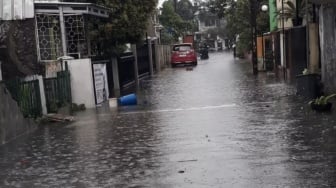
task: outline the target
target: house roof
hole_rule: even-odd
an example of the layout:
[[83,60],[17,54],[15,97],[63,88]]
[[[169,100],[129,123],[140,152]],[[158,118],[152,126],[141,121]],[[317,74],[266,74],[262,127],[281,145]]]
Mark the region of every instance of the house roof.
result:
[[336,1],[334,0],[308,0],[311,2],[317,4],[335,4],[336,6]]
[[22,0],[18,1],[10,0],[1,0],[0,3],[0,20],[21,20],[34,17],[34,9],[33,0]]
[[87,14],[96,16],[101,17],[105,17],[105,18],[109,17],[109,14],[112,10],[105,7],[90,3],[85,3],[65,2],[57,2],[51,1],[53,2],[45,1],[36,1],[34,2],[35,8],[35,12],[38,13],[59,13],[59,7],[63,7],[63,13],[66,14]]

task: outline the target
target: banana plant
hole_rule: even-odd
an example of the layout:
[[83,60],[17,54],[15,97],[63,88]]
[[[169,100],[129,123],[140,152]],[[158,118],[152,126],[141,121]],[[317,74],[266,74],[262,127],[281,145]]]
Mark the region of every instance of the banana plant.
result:
[[309,105],[315,104],[316,105],[327,105],[325,104],[329,103],[330,99],[334,98],[335,96],[336,98],[336,94],[332,94],[327,96],[322,96],[313,100],[309,102]]

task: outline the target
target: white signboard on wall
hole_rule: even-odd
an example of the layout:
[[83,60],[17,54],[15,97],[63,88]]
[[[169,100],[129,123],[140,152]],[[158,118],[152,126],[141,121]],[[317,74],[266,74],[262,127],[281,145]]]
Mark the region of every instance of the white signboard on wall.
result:
[[0,20],[20,20],[28,18],[33,18],[34,16],[34,0],[0,0]]
[[109,95],[108,83],[107,78],[106,68],[106,64],[93,64],[93,68],[94,80],[95,90],[96,104],[100,104],[108,99]]

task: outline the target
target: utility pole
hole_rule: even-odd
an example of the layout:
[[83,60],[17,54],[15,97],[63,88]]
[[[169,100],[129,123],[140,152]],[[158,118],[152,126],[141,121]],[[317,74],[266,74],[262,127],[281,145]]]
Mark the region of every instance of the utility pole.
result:
[[286,50],[285,45],[285,28],[284,21],[285,23],[284,12],[284,0],[281,0],[282,5],[281,3],[282,9],[281,7],[282,14],[281,12],[282,18],[282,67],[284,76],[284,80],[286,80],[286,57],[285,48]]
[[59,16],[60,20],[61,36],[62,44],[63,56],[67,56],[67,45],[66,34],[65,23],[64,18],[63,5],[60,5],[59,8]]
[[2,62],[0,60],[0,81],[2,81],[2,69],[1,68]]
[[178,0],[174,0],[174,10],[176,14],[177,1]]
[[252,58],[253,74],[256,75],[258,74],[258,68],[257,51],[257,22],[256,18],[257,16],[256,7],[258,3],[257,0],[249,0],[250,4],[250,10],[251,14],[250,19],[251,28],[252,46]]

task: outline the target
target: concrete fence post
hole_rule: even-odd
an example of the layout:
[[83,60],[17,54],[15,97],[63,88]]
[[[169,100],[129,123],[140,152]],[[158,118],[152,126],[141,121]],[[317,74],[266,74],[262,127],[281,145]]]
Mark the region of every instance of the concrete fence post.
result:
[[2,72],[1,65],[2,67],[2,62],[0,60],[0,81],[2,81]]
[[120,97],[120,88],[119,77],[118,62],[116,57],[113,57],[112,60],[112,70],[113,74],[114,94],[116,98]]
[[152,50],[151,39],[149,39],[147,40],[148,46],[148,54],[149,64],[149,68],[150,76],[153,76],[154,75],[153,66]]
[[160,49],[160,54],[159,52],[160,57],[159,55],[160,61],[161,68],[162,67],[164,67],[164,59],[163,46],[161,45],[159,45]]
[[140,89],[139,88],[139,77],[138,66],[138,62],[137,51],[136,44],[133,44],[132,47],[132,51],[135,59],[134,60],[134,74],[135,82],[136,90]]
[[160,50],[159,45],[155,44],[155,58],[156,68],[157,72],[160,72],[161,71],[160,56]]
[[166,59],[165,61],[167,68],[169,64],[168,52],[168,49],[166,45],[165,47],[165,57]]
[[170,55],[169,57],[170,50],[169,46],[165,46],[165,50],[166,62],[167,68],[169,65],[170,59]]
[[47,114],[48,113],[47,111],[46,98],[45,94],[44,81],[42,76],[40,75],[39,74],[37,78],[39,82],[40,95],[41,99],[42,112],[43,114]]

